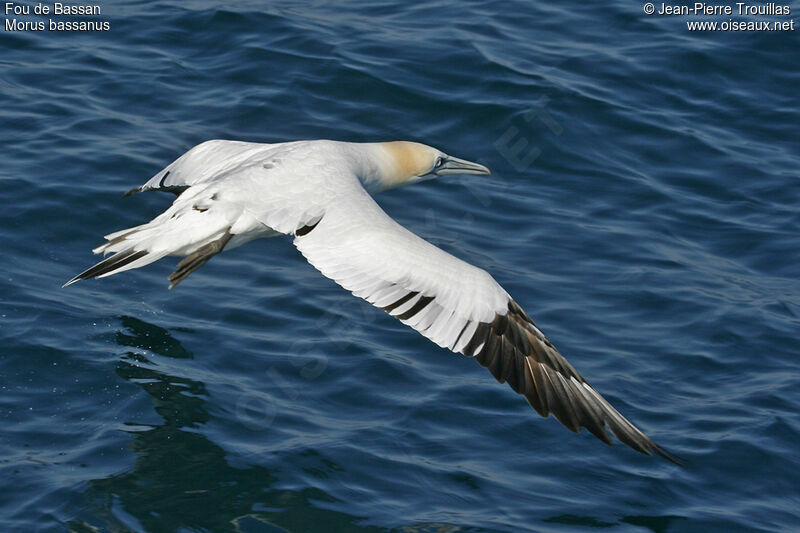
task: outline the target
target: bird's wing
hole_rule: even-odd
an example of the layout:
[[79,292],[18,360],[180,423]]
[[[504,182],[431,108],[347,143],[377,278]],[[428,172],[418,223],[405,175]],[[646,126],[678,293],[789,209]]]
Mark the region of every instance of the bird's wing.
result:
[[622,442],[640,452],[650,455],[654,453],[673,461],[670,455],[619,413],[577,372],[498,283],[486,272],[454,257],[415,235],[391,219],[366,192],[360,189],[331,204],[322,218],[297,229],[294,243],[307,260],[322,273],[356,295],[387,312],[440,346],[474,358],[491,372],[498,381],[508,383],[514,391],[524,396],[533,408],[544,417],[551,413],[565,426],[576,433],[583,427],[608,444],[612,444],[606,427]]
[[210,140],[195,146],[156,174],[144,184],[128,191],[125,196],[147,190],[156,190],[180,194],[190,186],[207,183],[227,177],[238,169],[252,157],[268,158],[271,152],[278,153],[289,148],[293,143],[266,144],[224,140]]

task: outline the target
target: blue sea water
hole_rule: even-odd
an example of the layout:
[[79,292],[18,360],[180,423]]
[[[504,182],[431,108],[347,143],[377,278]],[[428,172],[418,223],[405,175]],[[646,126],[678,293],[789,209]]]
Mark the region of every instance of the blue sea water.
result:
[[[569,532],[574,531],[667,532],[800,531],[800,261],[799,32],[688,32],[685,17],[647,16],[638,2],[425,1],[255,2],[99,0],[100,18],[110,24],[104,32],[0,32],[0,249],[0,530],[98,532]],[[119,276],[60,287],[95,260],[90,251],[107,233],[147,221],[170,203],[169,194],[120,197],[195,144],[213,137],[268,142],[315,138],[361,141],[411,139],[490,166],[492,176],[450,177],[386,193],[377,199],[388,213],[414,232],[493,274],[593,386],[661,445],[687,459],[684,468],[567,430],[551,418],[546,420],[476,363],[443,350],[319,275],[284,238],[258,241],[215,258],[172,292],[165,289],[173,258]],[[792,20],[786,16],[735,20]]]

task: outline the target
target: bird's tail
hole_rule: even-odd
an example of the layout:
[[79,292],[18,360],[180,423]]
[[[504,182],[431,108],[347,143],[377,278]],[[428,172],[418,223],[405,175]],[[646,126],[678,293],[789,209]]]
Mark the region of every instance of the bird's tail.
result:
[[212,256],[221,251],[231,237],[229,224],[220,217],[204,217],[200,224],[193,220],[199,211],[192,211],[187,215],[172,218],[169,211],[146,224],[119,231],[105,236],[107,242],[93,250],[94,253],[113,254],[69,280],[64,287],[81,280],[106,277],[117,273],[147,265],[169,255],[187,255],[187,259],[181,262],[177,271],[170,276],[171,288],[208,260]]
[[168,254],[167,250],[156,251],[148,244],[149,223],[110,234],[106,236],[107,242],[93,250],[94,253],[112,253],[114,254],[82,272],[63,285],[65,287],[81,280],[104,277],[131,269],[138,268],[154,262]]

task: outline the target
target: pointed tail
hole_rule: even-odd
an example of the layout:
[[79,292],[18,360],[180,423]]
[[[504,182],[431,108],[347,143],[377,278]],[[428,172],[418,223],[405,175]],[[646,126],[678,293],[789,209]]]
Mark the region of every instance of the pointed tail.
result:
[[104,277],[127,270],[144,266],[157,260],[167,254],[165,253],[153,253],[146,250],[138,250],[130,248],[125,250],[118,252],[77,275],[62,286],[66,287],[78,281],[87,279]]
[[168,255],[189,256],[179,264],[178,270],[170,276],[171,288],[203,264],[212,256],[222,251],[232,236],[229,231],[231,227],[225,216],[215,216],[211,210],[201,210],[191,209],[179,216],[174,216],[173,211],[169,210],[148,223],[116,232],[106,236],[107,242],[94,249],[94,253],[113,254],[69,280],[63,287],[68,286],[80,280],[106,277],[120,272],[145,266]]

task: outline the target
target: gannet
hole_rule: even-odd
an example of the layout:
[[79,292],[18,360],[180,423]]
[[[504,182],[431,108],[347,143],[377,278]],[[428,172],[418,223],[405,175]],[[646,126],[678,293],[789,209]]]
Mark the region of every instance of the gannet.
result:
[[400,320],[440,346],[478,360],[501,383],[506,382],[545,418],[550,413],[573,433],[585,428],[608,445],[613,444],[607,429],[623,443],[646,455],[656,454],[676,463],[674,458],[618,412],[567,361],[508,293],[485,271],[459,259],[415,235],[388,216],[370,196],[378,192],[451,174],[490,174],[488,167],[448,155],[430,146],[408,141],[355,143],[320,140],[267,144],[213,139],[195,146],[139,187],[130,190],[126,195],[148,190],[167,191],[178,195],[171,206],[148,223],[106,235],[104,244],[94,249],[93,253],[114,254],[69,280],[64,287],[80,280],[103,277],[146,265],[166,256],[185,256],[169,278],[171,289],[216,254],[258,238],[287,235],[311,265],[349,291]]

